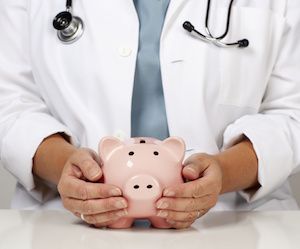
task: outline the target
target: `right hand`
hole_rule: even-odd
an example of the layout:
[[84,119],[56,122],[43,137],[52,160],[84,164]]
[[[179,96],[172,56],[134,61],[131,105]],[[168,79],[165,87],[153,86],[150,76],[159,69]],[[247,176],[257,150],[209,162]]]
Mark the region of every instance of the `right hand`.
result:
[[99,183],[102,176],[102,171],[100,167],[102,163],[100,158],[92,149],[82,148],[75,151],[68,159],[63,170],[58,184],[58,188],[64,207],[79,217],[84,216],[84,221],[97,227],[105,227],[122,217],[124,217],[127,213],[126,207],[128,206],[126,199],[123,199],[121,190],[116,186],[107,184]]

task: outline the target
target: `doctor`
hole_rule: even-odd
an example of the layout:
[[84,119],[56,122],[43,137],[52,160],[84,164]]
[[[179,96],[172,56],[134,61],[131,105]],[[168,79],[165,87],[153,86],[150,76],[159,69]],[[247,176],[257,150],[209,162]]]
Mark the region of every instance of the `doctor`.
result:
[[[290,175],[296,172],[300,164],[300,6],[299,0],[241,0],[233,2],[228,33],[221,42],[228,44],[246,38],[249,46],[226,48],[208,35],[221,36],[226,28],[229,0],[211,2],[210,15],[206,13],[207,0],[131,0],[95,1],[73,0],[72,13],[83,20],[82,33],[73,43],[65,43],[51,24],[55,15],[67,8],[64,0],[41,1],[37,0],[0,0],[0,147],[1,163],[19,180],[12,204],[12,208],[41,209],[66,208],[89,223],[99,227],[109,226],[110,222],[126,215],[127,202],[118,188],[98,182],[101,178],[101,160],[96,153],[100,138],[107,135],[113,135],[124,139],[133,136],[151,136],[163,139],[169,136],[181,136],[188,146],[182,175],[189,181],[179,186],[172,186],[164,191],[164,195],[157,203],[157,215],[166,218],[172,228],[182,228],[190,226],[196,219],[210,210],[231,210],[298,209],[287,180]],[[194,31],[190,33],[181,26],[187,20],[200,32],[207,35],[209,42]],[[207,15],[209,22],[209,32],[204,28]]]

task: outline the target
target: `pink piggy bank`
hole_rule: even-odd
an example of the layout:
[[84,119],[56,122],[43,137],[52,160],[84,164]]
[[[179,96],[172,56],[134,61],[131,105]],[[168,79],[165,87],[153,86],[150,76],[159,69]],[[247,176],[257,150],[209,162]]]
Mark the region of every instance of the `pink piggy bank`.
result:
[[103,161],[102,167],[104,178],[104,183],[112,184],[119,187],[123,193],[123,197],[127,199],[128,203],[128,215],[119,219],[108,227],[113,228],[127,228],[131,227],[135,219],[141,219],[148,218],[153,226],[159,228],[170,228],[171,226],[163,218],[156,216],[157,210],[155,206],[156,201],[161,197],[164,189],[169,186],[183,183],[182,173],[182,162],[185,152],[185,143],[181,138],[175,137],[170,137],[162,141],[157,139],[146,137],[132,138],[123,142],[114,137],[104,137],[99,144],[99,153]]

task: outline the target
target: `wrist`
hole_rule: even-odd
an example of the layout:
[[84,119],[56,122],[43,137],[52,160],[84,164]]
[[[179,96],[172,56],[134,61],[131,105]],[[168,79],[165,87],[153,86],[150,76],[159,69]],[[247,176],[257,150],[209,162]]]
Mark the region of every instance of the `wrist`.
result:
[[69,158],[73,153],[77,151],[76,147],[69,143],[68,138],[58,133],[45,138],[38,148],[33,159],[33,174],[39,177],[44,180],[48,181],[52,183],[57,184],[60,178],[64,166]]
[[239,142],[226,150],[219,153],[214,156],[219,165],[221,169],[223,177],[222,178],[222,188],[221,193],[244,190],[247,189],[260,187],[257,179],[258,173],[258,160],[255,151],[251,142],[247,137],[243,137],[245,138]]
[[227,179],[226,167],[224,167],[224,161],[223,154],[220,153],[218,154],[213,155],[214,160],[215,160],[219,167],[221,172],[222,178],[222,184],[221,182],[222,187],[220,193],[221,194],[225,193],[226,191],[227,193],[226,188],[227,184],[228,186],[227,181],[226,177]]

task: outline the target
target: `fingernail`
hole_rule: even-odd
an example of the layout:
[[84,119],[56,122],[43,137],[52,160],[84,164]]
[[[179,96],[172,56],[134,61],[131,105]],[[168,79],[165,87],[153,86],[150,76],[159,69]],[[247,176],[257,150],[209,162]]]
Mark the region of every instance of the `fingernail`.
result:
[[124,216],[128,214],[127,210],[123,210],[116,213],[116,215],[120,217]]
[[169,197],[175,196],[175,192],[173,191],[167,190],[165,191],[164,191],[163,195]]
[[118,208],[125,208],[127,206],[125,201],[123,200],[119,201],[118,200],[115,204],[115,207]]
[[194,174],[196,174],[196,170],[194,168],[190,167],[185,167],[185,168]]
[[159,203],[158,201],[157,208],[161,209],[165,209],[169,206],[167,202],[160,201]]
[[122,194],[120,189],[115,188],[115,189],[110,190],[110,195],[113,196],[120,196]]
[[95,178],[99,176],[100,172],[101,172],[99,168],[92,168],[89,173],[90,173],[91,177]]
[[164,218],[168,216],[168,212],[166,211],[164,211],[160,210],[157,214],[157,216],[162,217]]

